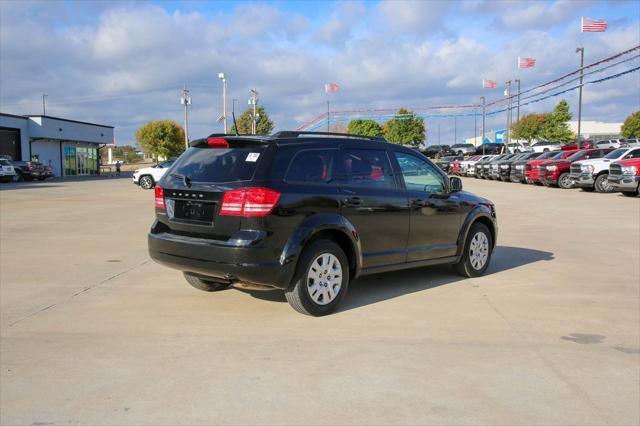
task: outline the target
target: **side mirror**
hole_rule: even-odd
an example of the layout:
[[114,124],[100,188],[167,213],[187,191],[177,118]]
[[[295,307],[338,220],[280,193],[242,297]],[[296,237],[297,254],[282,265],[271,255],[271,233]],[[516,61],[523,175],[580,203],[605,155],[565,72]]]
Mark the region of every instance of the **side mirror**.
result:
[[450,191],[451,193],[460,191],[463,189],[463,185],[462,181],[459,177],[455,176],[451,176],[449,181],[450,183]]

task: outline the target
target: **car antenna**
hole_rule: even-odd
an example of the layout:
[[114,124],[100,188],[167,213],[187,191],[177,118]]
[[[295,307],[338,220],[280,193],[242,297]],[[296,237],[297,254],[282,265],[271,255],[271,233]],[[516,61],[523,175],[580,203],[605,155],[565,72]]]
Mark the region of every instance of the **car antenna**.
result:
[[232,111],[232,115],[234,126],[234,128],[236,136],[239,136],[237,123],[236,120],[235,113],[236,112]]

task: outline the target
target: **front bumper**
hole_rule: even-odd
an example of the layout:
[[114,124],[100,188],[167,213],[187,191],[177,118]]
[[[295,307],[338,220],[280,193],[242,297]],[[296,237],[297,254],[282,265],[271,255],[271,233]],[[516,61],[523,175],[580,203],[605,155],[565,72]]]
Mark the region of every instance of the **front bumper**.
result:
[[292,279],[295,267],[295,262],[281,264],[280,259],[273,257],[273,247],[247,245],[239,246],[226,241],[221,241],[177,235],[165,232],[155,233],[153,231],[148,234],[148,246],[150,257],[155,261],[165,266],[182,271],[228,283],[241,282],[251,283],[284,289],[288,287]]
[[544,184],[545,185],[556,185],[558,182],[558,175],[550,172],[543,175],[540,178],[540,182]]
[[608,182],[612,187],[615,191],[628,192],[634,192],[637,190],[640,183],[640,176],[634,175],[613,175],[609,174],[608,178]]
[[582,188],[583,187],[593,187],[595,183],[595,180],[592,174],[588,173],[581,173],[579,174],[575,173],[571,173],[569,177],[573,186]]

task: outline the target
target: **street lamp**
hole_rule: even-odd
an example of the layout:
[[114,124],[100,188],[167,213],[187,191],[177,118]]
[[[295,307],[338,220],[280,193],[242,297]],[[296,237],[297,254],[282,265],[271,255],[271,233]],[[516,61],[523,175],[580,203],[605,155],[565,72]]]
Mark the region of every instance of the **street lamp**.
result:
[[223,116],[222,114],[223,122],[223,126],[224,132],[226,135],[227,131],[227,120],[226,101],[227,81],[224,73],[219,73],[218,78],[222,81],[223,85]]

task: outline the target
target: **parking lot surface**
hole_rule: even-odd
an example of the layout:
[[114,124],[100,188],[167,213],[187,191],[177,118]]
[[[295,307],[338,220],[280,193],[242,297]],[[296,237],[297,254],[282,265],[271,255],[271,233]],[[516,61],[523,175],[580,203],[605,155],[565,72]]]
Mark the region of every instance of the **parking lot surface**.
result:
[[0,193],[0,365],[0,420],[2,424],[576,424],[640,424],[640,200],[614,195],[464,179],[465,188],[496,202],[500,231],[497,250],[487,276],[464,280],[446,267],[424,268],[365,277],[354,282],[338,313],[318,319],[297,314],[278,292],[243,292],[235,289],[211,294],[190,288],[180,273],[154,264],[147,255],[146,233],[153,219],[153,191],[143,191],[125,179],[2,185]]

